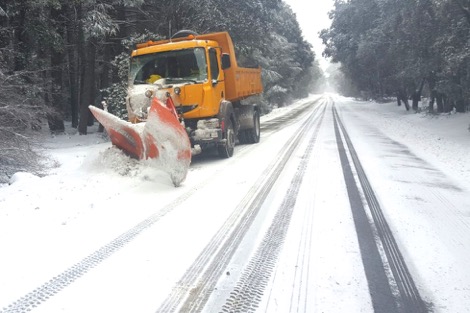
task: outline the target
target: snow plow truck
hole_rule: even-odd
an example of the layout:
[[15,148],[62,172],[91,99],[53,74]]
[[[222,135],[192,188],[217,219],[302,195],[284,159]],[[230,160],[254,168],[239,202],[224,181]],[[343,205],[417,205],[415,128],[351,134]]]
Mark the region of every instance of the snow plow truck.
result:
[[131,54],[128,89],[126,100],[128,122],[94,106],[89,107],[96,119],[104,126],[113,144],[130,156],[142,160],[159,160],[162,167],[170,176],[174,185],[179,186],[186,176],[191,161],[191,157],[210,147],[216,148],[220,157],[228,158],[233,155],[236,142],[243,143],[257,143],[260,139],[260,113],[257,105],[245,104],[240,100],[262,93],[261,68],[243,68],[238,66],[232,41],[227,31],[200,35],[191,31],[184,30],[176,33],[170,39],[140,43]]

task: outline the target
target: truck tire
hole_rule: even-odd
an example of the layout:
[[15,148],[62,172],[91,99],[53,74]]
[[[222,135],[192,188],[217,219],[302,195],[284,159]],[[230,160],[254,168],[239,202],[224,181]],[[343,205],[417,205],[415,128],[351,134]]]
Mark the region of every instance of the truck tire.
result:
[[251,144],[258,143],[260,140],[260,117],[259,113],[256,109],[254,112],[253,119],[253,128],[252,128],[245,130],[244,139],[245,142]]
[[230,118],[226,118],[226,124],[224,134],[224,139],[226,139],[226,141],[222,144],[218,146],[218,153],[221,158],[229,158],[233,156],[235,144],[235,132],[233,126],[233,124]]
[[247,137],[246,135],[247,131],[245,130],[241,130],[238,132],[238,136],[239,142],[240,144],[244,144],[248,143]]

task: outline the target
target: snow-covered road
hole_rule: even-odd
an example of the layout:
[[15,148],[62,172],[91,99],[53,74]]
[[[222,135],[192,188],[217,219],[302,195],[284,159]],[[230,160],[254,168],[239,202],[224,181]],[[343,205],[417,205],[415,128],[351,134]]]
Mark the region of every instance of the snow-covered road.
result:
[[51,138],[46,145],[61,165],[53,175],[41,178],[19,175],[16,182],[0,189],[0,312],[252,312],[466,312],[470,306],[470,272],[466,271],[470,250],[466,244],[470,238],[470,201],[464,173],[446,172],[445,154],[430,157],[392,125],[392,107],[380,108],[374,105],[326,95],[311,97],[262,118],[262,138],[259,144],[237,146],[234,157],[222,161],[209,153],[193,159],[187,180],[177,189],[163,172],[128,159],[99,135]]

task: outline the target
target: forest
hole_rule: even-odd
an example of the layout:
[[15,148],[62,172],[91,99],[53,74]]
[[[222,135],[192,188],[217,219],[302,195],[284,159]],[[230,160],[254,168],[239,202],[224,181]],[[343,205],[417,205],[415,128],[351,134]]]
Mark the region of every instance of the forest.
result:
[[[281,0],[74,0],[0,0],[0,179],[24,168],[39,173],[42,167],[33,148],[35,134],[46,129],[53,134],[63,133],[67,121],[82,135],[86,135],[88,127],[95,123],[88,109],[88,104],[100,106],[101,101],[106,100],[112,113],[122,116],[125,109],[124,100],[126,89],[129,55],[136,43],[167,38],[181,29],[189,29],[201,34],[214,31],[228,31],[234,42],[239,63],[243,66],[260,66],[262,70],[264,94],[256,99],[265,114],[274,107],[286,105],[295,99],[303,97],[325,83],[325,78],[310,44],[305,41],[295,15],[289,6]],[[330,85],[343,95],[378,100],[393,98],[407,110],[421,110],[425,99],[427,111],[436,113],[467,112],[470,104],[470,0],[335,0],[333,9],[330,13],[331,26],[319,34],[324,44],[324,56],[339,66],[340,70],[327,73]]]
[[34,133],[47,128],[53,134],[63,133],[66,120],[82,135],[86,135],[88,127],[96,123],[88,108],[89,104],[98,106],[106,99],[112,113],[119,115],[125,110],[125,96],[129,55],[136,43],[167,38],[179,30],[188,29],[201,34],[216,31],[228,31],[234,42],[239,63],[243,66],[261,66],[265,93],[257,99],[264,113],[269,112],[273,107],[286,105],[294,99],[306,96],[316,82],[323,77],[310,44],[304,40],[294,12],[281,0],[170,0],[0,0],[0,145],[0,176],[7,177],[16,171],[27,168],[33,172],[41,171],[41,165],[36,161],[38,156],[32,148]]
[[418,110],[418,104],[424,95],[428,100],[427,109],[432,112],[464,112],[469,110],[470,88],[470,0],[353,0],[345,1],[337,0],[330,14],[332,25],[321,32],[321,37],[326,47],[324,52],[332,61],[341,63],[341,74],[343,78],[338,87],[342,94],[370,99],[379,99],[393,96],[397,98],[398,105],[404,104],[406,109]]

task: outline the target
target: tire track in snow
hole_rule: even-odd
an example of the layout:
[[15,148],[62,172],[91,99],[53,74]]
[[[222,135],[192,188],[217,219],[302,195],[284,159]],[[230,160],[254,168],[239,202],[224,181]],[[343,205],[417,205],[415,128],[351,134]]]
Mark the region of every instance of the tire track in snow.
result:
[[[372,188],[363,169],[357,154],[335,107],[333,106],[335,129],[339,152],[351,205],[362,258],[375,312],[383,312],[423,313],[429,310],[422,299],[400,251]],[[373,219],[378,238],[374,234],[374,230],[369,220],[360,196],[359,187],[356,185],[341,134],[343,135],[351,158]],[[379,250],[380,245],[384,250],[387,263],[394,277],[390,279],[387,275]],[[397,288],[398,296],[394,295],[393,289]],[[395,282],[396,286],[392,286],[390,280]]]
[[[268,194],[274,185],[297,145],[311,127],[316,120],[314,116],[321,110],[318,105],[301,127],[300,131],[295,133],[275,159],[273,163],[269,165],[228,219],[180,280],[172,292],[157,310],[157,312],[198,312],[202,310],[216,284],[255,218]],[[325,113],[324,109],[321,114],[320,119]]]
[[164,216],[184,202],[197,191],[199,185],[181,196],[161,210],[152,215],[110,242],[97,250],[60,274],[54,277],[45,283],[9,305],[0,310],[0,313],[19,313],[28,312],[46,301],[51,297],[55,295],[84,275],[89,271],[111,256],[116,252],[135,239],[141,233],[156,223]]
[[324,99],[321,97],[310,102],[304,104],[290,111],[286,114],[264,122],[261,126],[261,130],[266,131],[272,131],[268,134],[280,128],[281,127],[285,127],[295,122],[296,118],[304,114],[308,111],[310,105],[314,104]]
[[[222,312],[252,312],[256,311],[261,300],[265,289],[273,272],[285,239],[289,227],[292,214],[305,172],[308,165],[311,154],[326,111],[327,105],[324,105],[322,113],[312,134],[305,152],[283,200],[274,218],[261,243],[246,268],[243,272],[239,281],[221,309]],[[310,121],[302,131],[309,130],[314,125],[314,121]],[[308,229],[306,233],[308,236]]]
[[[293,286],[298,286],[292,288],[290,302],[289,312],[300,312],[298,311],[308,312],[307,309],[308,302],[306,298],[309,297],[309,282],[311,259],[312,255],[311,250],[313,237],[314,209],[305,209],[303,216],[303,221],[300,234],[300,239],[297,246],[297,254],[293,278]],[[319,127],[311,140],[316,140],[320,129],[320,125]],[[303,173],[306,173],[306,167],[310,164],[301,164]],[[313,150],[313,143],[308,145],[309,153]],[[325,105],[325,111],[330,104],[329,100]]]
[[[0,313],[19,313],[28,312],[45,302],[50,298],[56,295],[65,288],[72,284],[78,279],[83,276],[92,269],[134,240],[139,235],[147,229],[151,227],[166,215],[172,211],[198,191],[202,187],[218,175],[214,175],[198,184],[163,208],[136,225],[108,243],[95,251],[64,271],[41,285],[35,289],[6,306],[0,309]],[[247,149],[240,149],[236,155],[242,155],[252,150],[247,148],[255,147],[252,145],[246,145]],[[236,158],[227,159],[227,166],[236,161]],[[283,115],[274,119],[274,121],[283,118]]]

